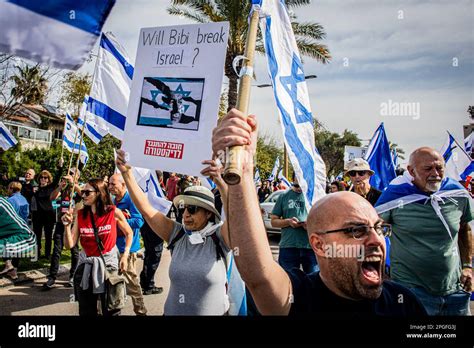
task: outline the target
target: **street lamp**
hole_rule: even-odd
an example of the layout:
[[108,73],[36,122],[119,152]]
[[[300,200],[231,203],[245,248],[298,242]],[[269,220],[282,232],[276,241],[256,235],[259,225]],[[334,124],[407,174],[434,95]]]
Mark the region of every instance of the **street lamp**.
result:
[[[272,84],[259,84],[261,85],[256,85],[256,87],[263,88],[268,87],[272,87]],[[307,75],[306,77],[305,75],[305,80],[317,78],[317,76],[315,75]]]

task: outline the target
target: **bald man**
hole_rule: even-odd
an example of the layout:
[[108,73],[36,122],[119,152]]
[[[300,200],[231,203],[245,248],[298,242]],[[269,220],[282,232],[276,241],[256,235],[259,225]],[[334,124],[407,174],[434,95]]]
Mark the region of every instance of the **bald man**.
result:
[[392,181],[377,202],[376,208],[382,218],[393,226],[393,232],[390,239],[391,245],[391,276],[393,280],[409,288],[414,292],[424,305],[429,315],[469,315],[469,302],[472,289],[471,235],[469,224],[473,219],[473,208],[472,199],[463,186],[453,179],[445,178],[445,162],[443,156],[430,147],[421,147],[410,155],[407,174]]
[[253,161],[257,141],[257,124],[254,117],[245,118],[239,111],[232,109],[213,132],[213,152],[224,160],[227,146],[244,145],[242,172],[240,184],[228,186],[229,202],[226,212],[233,250],[239,250],[234,256],[240,273],[252,295],[259,312],[265,315],[298,315],[310,313],[323,313],[328,316],[363,317],[377,315],[395,316],[418,315],[425,315],[423,307],[413,294],[402,286],[388,282],[383,282],[383,266],[385,255],[385,245],[384,236],[390,233],[390,226],[384,225],[372,206],[363,198],[354,193],[341,192],[330,195],[322,199],[311,209],[307,221],[307,230],[310,245],[318,260],[320,271],[308,275],[298,269],[287,272],[279,265],[273,259],[262,219],[255,212],[260,208],[253,180]]
[[[110,192],[113,196],[113,202],[124,214],[129,224],[133,231],[133,238],[128,260],[128,266],[124,276],[128,279],[127,288],[127,293],[132,299],[134,311],[136,315],[146,315],[147,311],[144,303],[142,290],[136,269],[137,253],[140,248],[140,229],[144,223],[144,219],[132,201],[127,191],[124,179],[121,174],[115,174],[110,177],[108,187]],[[117,247],[122,255],[125,249],[125,237],[118,229],[117,238]]]

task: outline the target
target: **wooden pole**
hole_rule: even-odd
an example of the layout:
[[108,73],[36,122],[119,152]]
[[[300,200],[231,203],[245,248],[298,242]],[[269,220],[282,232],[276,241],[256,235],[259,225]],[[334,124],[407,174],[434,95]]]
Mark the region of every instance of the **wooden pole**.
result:
[[[71,192],[70,196],[72,201],[74,193],[75,186],[76,184],[76,179],[78,182],[79,176],[80,175],[77,175],[79,164],[81,154],[81,150],[83,142],[84,136],[84,132],[87,120],[87,112],[84,118],[84,122],[82,126],[80,142],[79,146],[78,155],[76,162],[76,165],[74,173],[73,183]],[[75,145],[74,143],[73,152],[71,153],[74,153],[74,149]],[[77,130],[76,132],[76,137],[77,135]]]
[[286,145],[284,145],[284,175],[288,180],[289,178],[288,174],[289,176],[288,159],[288,155],[286,147]]
[[[255,8],[252,13],[246,43],[244,54],[246,58],[243,62],[242,68],[244,72],[240,79],[237,104],[236,108],[245,115],[247,115],[251,88],[251,84],[253,77],[253,66],[256,42],[259,17],[259,11]],[[228,155],[226,157],[226,163],[223,177],[226,183],[230,185],[234,185],[239,183],[241,179],[242,174],[243,146],[234,146],[229,149]]]

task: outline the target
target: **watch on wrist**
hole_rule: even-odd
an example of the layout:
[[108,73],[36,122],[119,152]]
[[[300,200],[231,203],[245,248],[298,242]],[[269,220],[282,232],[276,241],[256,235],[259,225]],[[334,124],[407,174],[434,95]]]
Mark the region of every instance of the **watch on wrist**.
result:
[[463,263],[462,266],[463,270],[464,268],[468,268],[472,269],[472,264],[470,263]]

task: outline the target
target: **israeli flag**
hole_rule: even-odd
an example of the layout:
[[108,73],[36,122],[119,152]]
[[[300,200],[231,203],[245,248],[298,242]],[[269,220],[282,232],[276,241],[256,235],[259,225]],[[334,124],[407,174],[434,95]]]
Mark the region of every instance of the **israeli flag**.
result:
[[6,126],[1,122],[0,123],[0,148],[1,148],[6,151],[7,150],[12,147],[16,145],[18,142],[15,137],[14,137]]
[[395,148],[392,151],[392,158],[395,170],[398,166],[398,154]]
[[381,191],[385,189],[396,176],[394,164],[388,140],[385,132],[384,123],[382,122],[375,132],[370,142],[365,158],[369,164],[371,169],[376,173],[370,177],[370,185]]
[[254,182],[256,186],[259,186],[261,183],[261,179],[259,169],[257,168],[254,175]]
[[96,124],[104,130],[122,141],[124,132],[131,85],[134,68],[130,63],[130,59],[125,50],[111,33],[102,34],[98,55],[96,68],[88,101],[87,111],[96,116]]
[[445,161],[445,175],[455,180],[459,181],[463,180],[464,182],[474,171],[474,164],[472,160],[468,154],[464,151],[463,147],[459,145],[452,135],[448,131],[448,138],[446,142],[443,146],[440,152],[443,156]]
[[291,187],[292,186],[288,179],[283,175],[283,171],[281,170],[280,170],[278,175],[278,179],[280,179],[284,185],[285,185],[287,189]]
[[230,306],[228,315],[232,316],[247,316],[247,311],[245,285],[236,266],[234,259],[233,253],[232,251],[228,253],[226,258],[227,270],[227,274],[228,294]]
[[12,54],[41,63],[45,63],[57,68],[76,70],[82,65],[100,35],[104,23],[116,1],[114,0],[98,0],[94,1],[82,0],[44,0],[40,1],[24,0],[1,0],[0,5],[0,23],[2,23],[0,33],[0,52]]
[[288,155],[305,196],[308,211],[315,201],[325,196],[326,180],[325,168],[321,167],[321,162],[317,162],[317,154],[315,149],[313,117],[310,106],[309,97],[304,75],[303,66],[292,29],[291,23],[283,0],[278,1],[262,0],[253,0],[253,8],[260,8],[260,26],[263,38],[266,55],[268,59],[268,67],[273,87],[273,91],[279,112],[285,144],[288,151]]
[[139,183],[139,185],[147,196],[149,201],[152,206],[163,214],[167,215],[173,203],[167,200],[159,184],[159,181],[156,174],[155,170],[149,170],[148,176],[143,180]]
[[465,138],[464,142],[465,150],[468,155],[470,155],[473,150],[474,134],[474,132],[471,132],[471,134]]
[[278,171],[280,167],[280,160],[278,156],[275,161],[274,166],[272,170],[271,174],[267,180],[269,181],[273,181],[276,180]]
[[86,121],[86,125],[84,129],[84,133],[97,145],[107,133],[107,130],[101,128],[97,122],[96,116],[91,114],[92,113],[87,112],[87,108],[88,96],[85,96],[83,104],[81,108],[78,120],[78,125],[82,128]]
[[64,130],[63,135],[63,145],[69,152],[78,153],[80,154],[80,161],[85,165],[87,162],[89,157],[85,143],[83,141],[81,146],[81,135],[73,118],[68,114],[66,114],[66,121]]

